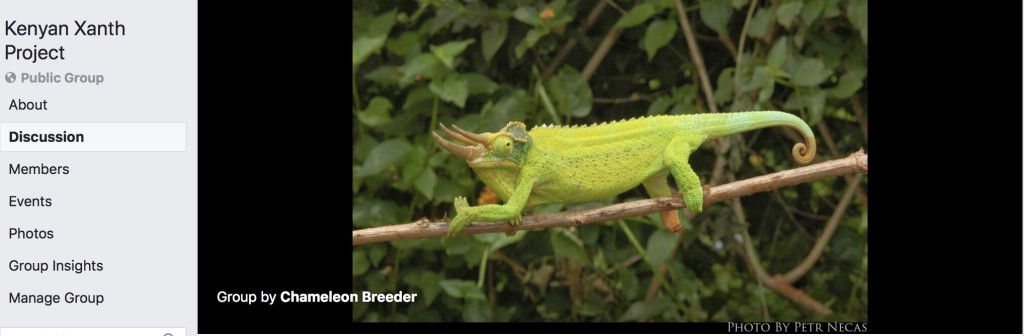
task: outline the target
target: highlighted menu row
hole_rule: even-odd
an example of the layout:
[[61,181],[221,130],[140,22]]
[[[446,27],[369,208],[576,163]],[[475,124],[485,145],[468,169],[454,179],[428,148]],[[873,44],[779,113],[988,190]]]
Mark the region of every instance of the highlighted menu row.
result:
[[119,152],[123,151],[138,152],[186,151],[186,125],[182,123],[0,123],[0,152]]

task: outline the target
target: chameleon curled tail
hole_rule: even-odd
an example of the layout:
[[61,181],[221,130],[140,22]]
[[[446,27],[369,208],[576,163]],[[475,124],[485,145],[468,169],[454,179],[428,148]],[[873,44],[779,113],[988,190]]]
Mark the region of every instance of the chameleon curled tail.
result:
[[795,115],[789,113],[774,111],[761,111],[757,112],[747,112],[725,113],[693,115],[694,126],[705,130],[710,137],[724,136],[761,128],[780,126],[792,127],[799,131],[804,139],[805,143],[796,143],[792,149],[792,156],[797,163],[802,165],[810,163],[816,154],[816,143],[813,133],[808,125],[801,119]]

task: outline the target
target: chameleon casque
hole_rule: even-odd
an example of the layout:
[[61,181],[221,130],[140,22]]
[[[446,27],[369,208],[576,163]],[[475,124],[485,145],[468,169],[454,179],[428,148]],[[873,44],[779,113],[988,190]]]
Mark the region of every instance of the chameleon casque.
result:
[[[528,130],[522,122],[512,121],[499,131],[479,134],[465,131],[453,125],[455,133],[441,124],[441,130],[466,146],[453,143],[433,132],[434,140],[449,152],[466,160],[468,164],[505,204],[469,206],[465,197],[455,197],[454,204],[457,214],[451,221],[447,237],[453,237],[472,221],[508,221],[514,226],[521,224],[523,211],[541,204],[552,203],[567,204],[597,201],[628,191],[642,184],[651,197],[669,196],[672,192],[667,179],[669,173],[674,177],[688,209],[696,214],[703,210],[704,191],[697,175],[688,162],[689,156],[704,142],[714,138],[766,127],[785,126],[794,128],[802,134],[805,143],[796,143],[791,152],[798,164],[807,164],[813,159],[816,149],[814,136],[809,126],[796,115],[775,111],[763,111],[646,117],[584,126],[539,126]],[[666,228],[676,232],[680,230],[676,209],[660,213]]]

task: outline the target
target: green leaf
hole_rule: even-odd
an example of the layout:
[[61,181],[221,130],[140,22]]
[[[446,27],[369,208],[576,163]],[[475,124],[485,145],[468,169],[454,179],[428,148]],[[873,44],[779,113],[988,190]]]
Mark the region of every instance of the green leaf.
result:
[[486,300],[467,300],[463,307],[463,318],[465,322],[492,322],[494,317],[493,311],[489,304]]
[[747,92],[755,90],[759,90],[769,83],[773,82],[774,76],[767,71],[768,67],[760,66],[754,68],[754,72],[749,82],[743,83],[743,92]]
[[444,64],[449,68],[454,69],[454,59],[462,53],[467,47],[475,42],[475,39],[468,39],[468,40],[449,42],[439,46],[433,45],[429,46],[432,53]]
[[670,257],[671,251],[675,244],[676,238],[674,234],[665,230],[655,230],[651,235],[648,240],[646,248],[646,252],[650,262],[654,264],[660,263]]
[[539,26],[543,24],[543,19],[541,19],[539,13],[536,8],[528,6],[521,6],[516,9],[513,13],[513,17],[520,21],[529,25],[535,26]]
[[525,54],[526,50],[532,47],[542,38],[550,33],[550,30],[546,28],[534,28],[527,32],[526,36],[516,45],[515,50],[515,55],[517,59],[522,58],[522,55]]
[[468,92],[469,95],[482,94],[490,94],[497,90],[499,86],[487,77],[478,73],[467,73],[462,75],[466,78],[469,91]]
[[840,0],[825,0],[825,4],[823,14],[824,18],[831,18],[836,17],[842,14],[842,12],[839,7]]
[[648,319],[659,315],[666,311],[674,306],[674,304],[671,300],[664,296],[660,296],[650,301],[642,301],[631,304],[627,310],[619,320],[620,322],[627,321],[635,321],[643,319]]
[[420,51],[422,39],[419,33],[412,31],[405,31],[397,39],[389,39],[386,44],[387,49],[396,55],[403,56],[413,53],[417,53]]
[[647,111],[647,115],[651,116],[656,115],[663,115],[674,102],[672,98],[668,96],[660,96],[650,105]]
[[774,8],[759,8],[751,20],[748,29],[748,36],[756,38],[762,38],[766,35],[771,24],[775,22],[775,15]]
[[859,237],[859,234],[854,230],[846,226],[840,226],[832,239],[829,243],[830,248],[828,253],[845,262],[856,262],[860,261],[865,250],[866,241],[863,237]]
[[366,27],[365,36],[358,36],[354,39],[353,46],[353,67],[363,63],[368,58],[370,54],[377,53],[384,45],[391,28],[394,24],[397,10],[391,10],[375,17],[368,22]]
[[579,239],[567,230],[563,228],[559,228],[550,230],[550,241],[556,256],[560,256],[575,260],[586,265],[590,265],[590,260],[587,256],[582,243]]
[[858,30],[865,45],[868,43],[868,5],[866,0],[851,0],[848,5],[847,10],[847,16],[850,21]]
[[483,55],[486,62],[490,62],[493,57],[503,44],[507,36],[508,28],[508,20],[498,20],[500,21],[495,21],[488,25],[488,28],[481,34],[482,48]]
[[428,200],[433,198],[434,191],[437,181],[436,175],[432,169],[426,169],[415,179],[414,184],[417,190],[427,197]]
[[788,36],[782,36],[776,40],[771,49],[768,56],[767,61],[767,65],[776,69],[781,69],[788,59]]
[[864,75],[859,72],[851,71],[844,74],[840,77],[839,82],[835,87],[827,90],[829,97],[839,99],[846,99],[850,97],[862,87]]
[[800,14],[803,3],[802,1],[793,1],[780,5],[777,10],[776,15],[780,24],[786,28],[790,28],[794,20],[798,14]]
[[368,23],[367,27],[366,34],[372,36],[387,36],[394,25],[396,20],[397,9],[393,9],[376,16]]
[[499,250],[504,247],[519,241],[526,237],[526,236],[529,231],[518,231],[512,236],[508,236],[504,234],[496,234],[497,238],[493,241],[489,247],[491,252]]
[[545,82],[545,86],[558,112],[564,115],[570,115],[577,118],[586,117],[591,111],[593,100],[592,92],[587,81],[583,80],[578,71],[569,66],[563,66],[559,71],[557,75],[551,77]]
[[[774,93],[775,83],[775,79],[773,78],[766,83],[762,86],[759,92],[758,97],[758,102],[766,102],[772,97]],[[734,167],[740,165],[733,165]]]
[[627,268],[620,268],[619,272],[619,279],[621,282],[621,292],[624,298],[629,301],[637,298],[639,294],[639,282],[635,273],[635,271]]
[[390,65],[386,65],[378,67],[363,77],[381,84],[390,85],[394,85],[398,84],[398,80],[402,74],[397,67]]
[[363,63],[371,54],[378,52],[385,42],[385,37],[380,37],[372,38],[368,37],[364,37],[353,40],[353,47],[352,55],[353,63],[353,67]]
[[410,189],[415,179],[419,177],[426,168],[426,149],[421,146],[415,146],[405,156],[403,161],[400,182],[392,185],[396,188],[405,191]]
[[441,61],[435,56],[429,53],[425,53],[417,56],[402,66],[403,76],[400,81],[401,82],[406,84],[411,83],[419,76],[422,78],[433,78],[439,74],[443,70]]
[[529,107],[531,99],[523,89],[517,89],[500,98],[491,108],[484,108],[481,114],[484,119],[484,124],[480,126],[486,130],[497,130],[503,128],[509,121],[524,121],[526,112]]
[[439,282],[440,287],[444,290],[445,293],[452,297],[457,298],[474,299],[487,301],[487,300],[483,293],[476,285],[473,281],[466,280],[446,279]]
[[440,79],[432,80],[428,88],[442,100],[452,103],[460,108],[464,108],[465,102],[468,96],[468,83],[465,77],[460,74],[453,73]]
[[358,249],[352,252],[353,268],[353,276],[359,276],[367,272],[370,267],[370,263],[363,249]]
[[644,22],[654,14],[655,14],[655,7],[647,3],[635,6],[617,21],[614,27],[617,28],[627,28],[639,25]]
[[800,14],[802,20],[805,24],[809,26],[821,15],[824,10],[825,6],[825,0],[805,0],[804,6]]
[[379,266],[379,264],[387,254],[387,248],[382,244],[372,244],[365,246],[369,251],[369,259],[373,266]]
[[373,199],[353,205],[352,216],[352,221],[354,226],[359,228],[374,227],[393,224],[399,221],[397,214],[401,212],[397,204],[393,201],[389,200]]
[[417,86],[408,93],[402,108],[406,110],[420,102],[427,102],[431,101],[434,96],[427,87],[423,86]]
[[800,86],[817,86],[830,76],[832,75],[832,70],[826,68],[824,64],[821,60],[814,58],[804,58],[799,63],[796,68],[792,73],[792,78],[793,84]]
[[444,278],[442,274],[432,272],[427,270],[419,269],[414,269],[403,277],[404,282],[412,286],[420,288],[420,292],[426,306],[430,306],[434,299],[439,295],[441,288],[439,284]]
[[705,0],[700,8],[700,16],[706,25],[710,27],[720,34],[728,34],[728,23],[733,10],[728,0]]
[[355,144],[353,151],[353,160],[360,162],[364,161],[369,153],[378,143],[378,141],[372,137],[368,136],[364,136],[359,139]]
[[441,291],[441,287],[439,283],[444,279],[444,275],[438,274],[432,271],[417,268],[405,277],[403,281],[413,286],[419,287],[423,296],[424,302],[428,306],[430,305]]
[[643,45],[648,55],[648,61],[651,61],[659,49],[668,44],[672,39],[677,31],[677,27],[675,22],[671,20],[654,20],[648,27],[644,36]]
[[804,106],[810,114],[808,122],[809,125],[813,125],[820,121],[822,118],[826,101],[826,91],[815,89],[810,92],[804,93],[802,94]]
[[[433,203],[436,204],[447,202],[452,202],[455,197],[463,195],[463,190],[455,183],[447,179],[443,179],[438,182],[434,192],[434,198]],[[456,212],[450,211],[448,216],[454,216]],[[461,164],[465,165],[465,160]]]
[[371,99],[365,110],[357,112],[357,117],[361,123],[371,127],[380,126],[391,122],[390,113],[392,106],[391,102],[387,98],[378,96]]
[[378,144],[369,154],[367,158],[363,163],[356,177],[364,177],[378,174],[389,167],[404,156],[412,147],[406,139],[400,138],[398,139],[391,139]]
[[734,68],[725,68],[719,75],[717,79],[717,86],[714,97],[716,103],[720,105],[724,104],[732,100],[734,95],[734,77],[735,73]]

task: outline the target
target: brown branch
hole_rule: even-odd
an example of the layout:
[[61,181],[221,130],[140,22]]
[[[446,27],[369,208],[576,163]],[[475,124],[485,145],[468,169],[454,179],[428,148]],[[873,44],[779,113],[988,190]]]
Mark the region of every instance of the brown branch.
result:
[[[546,79],[550,77],[565,60],[578,42],[577,38],[571,38],[563,47],[556,56],[542,72],[542,79]],[[578,29],[580,36],[584,36],[589,29],[596,21],[604,9],[608,2],[606,1],[598,1],[598,2],[589,14],[586,20],[582,23]]]
[[859,172],[852,180],[848,186],[846,191],[841,199],[832,216],[827,223],[823,231],[817,240],[811,251],[800,264],[780,278],[782,281],[791,284],[804,275],[815,263],[820,257],[825,247],[837,229],[838,225],[844,214],[864,174]]
[[747,230],[742,230],[744,250],[743,256],[748,266],[753,269],[759,280],[767,287],[775,291],[789,299],[798,305],[809,310],[818,315],[829,315],[833,311],[802,291],[785,282],[783,278],[779,275],[769,276],[760,263],[752,244],[752,240]]
[[[725,200],[838,175],[868,171],[867,155],[860,150],[848,157],[747,179],[710,188],[705,194],[704,206]],[[680,194],[672,196],[621,203],[594,209],[578,210],[549,214],[525,216],[518,230],[528,230],[575,226],[643,215],[667,210],[684,208],[685,204]],[[395,240],[446,236],[448,221],[432,221],[424,218],[416,222],[357,230],[353,231],[353,246]],[[468,226],[462,231],[463,235],[509,231],[508,222],[478,222]]]

